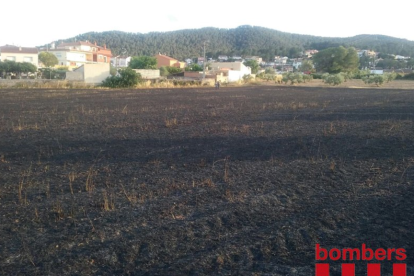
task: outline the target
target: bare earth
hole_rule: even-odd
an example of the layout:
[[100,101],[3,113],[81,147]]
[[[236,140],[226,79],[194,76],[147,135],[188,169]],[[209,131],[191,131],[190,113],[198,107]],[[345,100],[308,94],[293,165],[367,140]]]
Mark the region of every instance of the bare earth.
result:
[[[414,90],[388,89],[386,84],[380,89],[361,89],[318,87],[255,86],[247,87],[132,90],[0,90],[0,275],[314,275],[316,242],[327,248],[360,248],[364,242],[370,248],[404,248],[407,252],[408,275],[414,275]],[[393,261],[383,263],[383,275],[391,275]],[[340,262],[332,262],[331,276],[340,275]],[[357,275],[365,275],[366,261],[357,263]]]

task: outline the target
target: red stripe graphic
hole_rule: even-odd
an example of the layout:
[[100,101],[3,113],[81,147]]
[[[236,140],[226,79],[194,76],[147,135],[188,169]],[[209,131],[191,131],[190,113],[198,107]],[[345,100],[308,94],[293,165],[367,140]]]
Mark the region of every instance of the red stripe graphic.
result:
[[[330,265],[325,263],[316,263],[315,266],[315,276],[330,276]],[[367,264],[367,276],[381,276],[381,264],[375,263]],[[407,269],[406,264],[401,263],[393,264],[393,276],[407,276]],[[351,263],[341,264],[342,276],[355,276],[355,264]]]
[[367,276],[381,276],[381,265],[379,264],[368,264],[367,267]]
[[315,266],[315,276],[329,276],[329,264],[317,263]]
[[393,264],[393,276],[406,276],[406,264],[402,264],[398,263],[399,264]]
[[342,264],[342,276],[355,276],[355,264]]

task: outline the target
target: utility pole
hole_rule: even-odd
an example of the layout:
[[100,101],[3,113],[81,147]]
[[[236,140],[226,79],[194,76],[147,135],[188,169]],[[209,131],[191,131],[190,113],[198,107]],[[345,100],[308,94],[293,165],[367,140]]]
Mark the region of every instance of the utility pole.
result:
[[204,41],[203,44],[203,58],[204,56],[203,65],[203,82],[205,79],[205,70],[206,58],[206,54],[205,50],[207,41]]

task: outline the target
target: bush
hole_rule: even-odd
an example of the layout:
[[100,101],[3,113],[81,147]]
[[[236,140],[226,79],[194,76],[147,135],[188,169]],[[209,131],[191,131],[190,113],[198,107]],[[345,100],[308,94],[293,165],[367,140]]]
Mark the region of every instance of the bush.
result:
[[313,79],[323,79],[322,75],[323,76],[324,75],[317,73],[315,73],[311,75]]
[[119,70],[119,75],[109,77],[102,82],[102,86],[112,88],[119,88],[132,87],[138,84],[141,79],[141,75],[130,68],[125,68],[127,69],[123,69]]
[[371,76],[366,76],[362,78],[365,84],[370,84],[374,83],[378,86],[382,85],[384,83],[385,77],[382,75],[369,75]]
[[305,80],[304,77],[305,75],[301,73],[294,73],[291,72],[283,74],[282,80],[286,85],[290,80],[291,85],[295,84],[296,83],[300,83],[305,82],[308,77],[305,77]]
[[407,80],[414,80],[414,73],[411,73],[407,74],[403,76],[402,75],[402,79]]
[[252,79],[253,81],[253,77],[250,75],[246,74],[242,77],[244,82],[247,83],[251,81]]
[[323,82],[334,86],[338,85],[344,82],[344,78],[342,74],[340,73],[338,74],[324,74],[323,77]]
[[353,79],[361,79],[365,77],[370,75],[370,70],[360,70],[356,72],[353,77],[355,78]]
[[397,75],[396,73],[388,73],[383,76],[385,76],[385,80],[388,82],[390,82],[396,79]]

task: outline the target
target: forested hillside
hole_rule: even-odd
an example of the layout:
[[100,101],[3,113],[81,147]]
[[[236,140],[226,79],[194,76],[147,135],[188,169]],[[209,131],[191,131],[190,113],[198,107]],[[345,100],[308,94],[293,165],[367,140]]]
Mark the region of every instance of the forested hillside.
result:
[[185,58],[194,58],[202,55],[204,41],[208,41],[206,49],[207,57],[216,57],[221,54],[232,55],[257,55],[262,56],[264,60],[271,60],[276,55],[295,57],[304,49],[316,49],[320,50],[329,47],[342,45],[346,47],[351,46],[361,49],[371,49],[375,51],[391,54],[397,54],[407,56],[414,56],[414,41],[410,41],[381,35],[362,35],[346,38],[332,38],[286,33],[271,29],[253,26],[241,26],[233,29],[204,28],[200,29],[190,29],[167,32],[156,32],[145,34],[120,32],[122,31],[93,32],[82,34],[72,38],[58,41],[88,40],[92,42],[96,41],[100,45],[106,44],[112,51],[114,55],[124,54],[129,56],[140,55],[153,55],[160,52],[181,60]]

